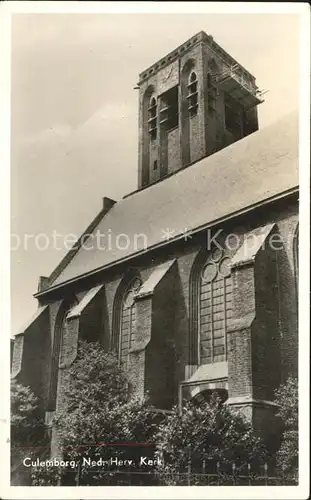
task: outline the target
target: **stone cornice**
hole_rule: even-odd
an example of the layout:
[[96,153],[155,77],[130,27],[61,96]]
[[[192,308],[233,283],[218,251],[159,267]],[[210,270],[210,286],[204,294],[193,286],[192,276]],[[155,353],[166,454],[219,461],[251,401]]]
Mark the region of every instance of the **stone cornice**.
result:
[[266,400],[261,400],[255,399],[249,396],[240,396],[242,397],[237,397],[229,398],[226,402],[227,405],[232,406],[241,406],[250,405],[263,406],[267,406],[274,407],[275,409],[279,408],[279,405],[272,401]]
[[183,55],[186,51],[202,42],[204,43],[229,66],[238,65],[239,69],[249,78],[254,80],[254,76],[248,71],[220,46],[216,43],[211,35],[207,35],[204,31],[201,31],[182,44],[155,63],[139,74],[139,84],[156,74],[158,70],[164,68]]

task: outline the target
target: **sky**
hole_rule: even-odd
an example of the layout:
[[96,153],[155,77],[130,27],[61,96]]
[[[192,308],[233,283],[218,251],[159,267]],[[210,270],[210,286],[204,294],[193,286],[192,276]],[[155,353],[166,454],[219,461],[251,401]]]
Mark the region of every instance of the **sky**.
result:
[[[202,29],[212,35],[217,42],[255,76],[260,89],[269,90],[258,109],[260,129],[265,127],[299,106],[299,16],[295,14],[77,14],[16,14],[12,16],[11,79],[11,286],[12,335],[16,333],[37,307],[37,301],[33,298],[40,275],[48,276],[67,251],[64,247],[43,249],[45,242],[52,239],[53,230],[63,235],[72,234],[78,237],[100,210],[104,195],[117,200],[137,187],[138,122],[138,95],[135,89],[139,73]],[[36,246],[34,236],[40,244]]]

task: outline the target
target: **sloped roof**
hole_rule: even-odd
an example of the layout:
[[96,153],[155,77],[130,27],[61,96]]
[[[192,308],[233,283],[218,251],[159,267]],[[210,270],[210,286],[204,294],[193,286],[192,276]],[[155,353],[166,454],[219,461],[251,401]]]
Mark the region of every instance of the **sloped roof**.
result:
[[33,325],[45,310],[47,310],[48,305],[43,305],[45,306],[39,306],[38,308],[35,312],[28,320],[19,330],[15,335],[15,339],[17,335],[21,335],[25,333],[29,328],[29,327]]
[[94,287],[89,290],[79,303],[74,306],[69,312],[66,317],[67,321],[69,319],[75,318],[81,315],[81,314],[92,301],[94,298],[100,291],[105,286],[102,284]]
[[161,281],[166,274],[176,261],[176,258],[168,261],[157,266],[153,271],[149,277],[143,284],[136,295],[136,299],[137,298],[145,297],[153,294],[157,286]]
[[[116,203],[101,219],[84,245],[93,249],[80,248],[69,263],[49,286],[52,287],[119,262],[154,247],[165,243],[167,230],[171,231],[171,240],[181,235],[183,231],[193,231],[223,219],[232,214],[238,213],[270,199],[292,190],[298,186],[298,112],[292,112],[277,122],[244,138],[214,154],[145,189],[136,192]],[[95,243],[97,231],[102,235],[101,246]]]

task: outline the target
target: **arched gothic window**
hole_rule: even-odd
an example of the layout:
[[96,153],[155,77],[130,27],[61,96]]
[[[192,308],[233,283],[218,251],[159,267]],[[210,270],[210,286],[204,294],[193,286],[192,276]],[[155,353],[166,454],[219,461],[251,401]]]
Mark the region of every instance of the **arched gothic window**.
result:
[[63,339],[66,334],[67,322],[67,316],[69,312],[72,308],[77,302],[76,298],[72,298],[72,300],[64,302],[61,307],[58,313],[55,325],[52,347],[52,351],[50,369],[49,385],[48,402],[48,410],[53,412],[56,408],[58,378],[60,359],[62,347]]
[[233,286],[231,274],[230,257],[224,253],[221,249],[215,248],[210,254],[205,251],[200,252],[194,264],[191,275],[190,290],[190,318],[189,365],[198,365],[215,363],[227,360],[227,350],[228,352],[227,340],[228,324],[232,316],[232,304]]
[[189,76],[188,83],[188,93],[187,97],[188,101],[188,108],[190,116],[197,114],[198,106],[198,82],[196,72],[192,71]]
[[152,140],[155,140],[157,136],[157,104],[156,97],[152,96],[149,103],[148,112],[149,118],[148,120],[149,128],[148,128],[150,136]]
[[199,311],[198,320],[198,334],[199,364],[206,364],[224,361],[227,359],[227,337],[228,323],[232,315],[232,291],[233,287],[232,283],[230,263],[230,258],[224,255],[220,249],[216,248],[208,258],[202,269],[199,280],[199,290],[198,305]]
[[120,317],[120,326],[118,348],[118,356],[120,364],[125,368],[128,368],[129,355],[129,351],[133,343],[136,331],[136,318],[135,297],[142,283],[139,277],[135,277],[126,289],[122,299]]

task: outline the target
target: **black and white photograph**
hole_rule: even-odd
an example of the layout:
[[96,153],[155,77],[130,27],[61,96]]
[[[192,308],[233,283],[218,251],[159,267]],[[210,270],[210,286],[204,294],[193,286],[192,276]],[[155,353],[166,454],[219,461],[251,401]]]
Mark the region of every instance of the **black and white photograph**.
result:
[[309,285],[309,147],[310,11],[307,3],[113,2],[4,2],[0,5],[3,78],[1,84],[3,188],[6,197],[1,239],[8,243],[8,262],[1,258],[2,306],[1,373],[4,405],[1,414],[2,472],[0,498],[28,498],[309,498]]

